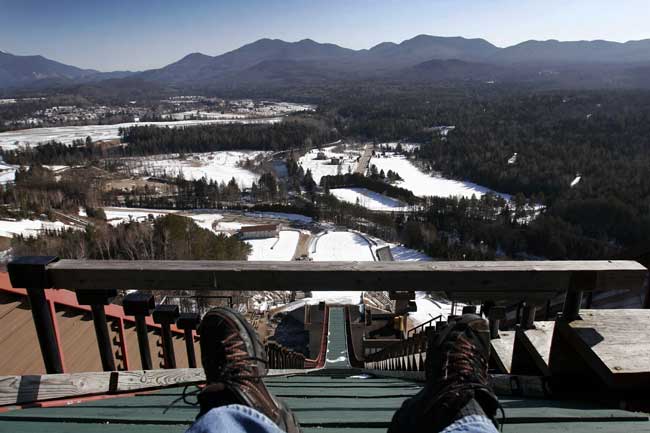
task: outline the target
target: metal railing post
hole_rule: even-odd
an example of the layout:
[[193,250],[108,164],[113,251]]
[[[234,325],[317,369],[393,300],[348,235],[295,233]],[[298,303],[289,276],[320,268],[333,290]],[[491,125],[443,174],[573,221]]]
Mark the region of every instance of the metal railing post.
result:
[[123,308],[126,315],[134,316],[142,369],[147,370],[153,369],[149,343],[147,326],[145,317],[150,315],[155,307],[154,297],[151,293],[137,292],[127,294],[123,301]]
[[107,321],[104,308],[105,305],[109,305],[117,295],[117,290],[81,291],[76,291],[77,302],[81,305],[89,305],[92,311],[92,315],[102,367],[104,371],[113,371],[116,369],[112,346],[109,335]]
[[161,325],[161,333],[163,350],[164,364],[164,369],[172,369],[176,368],[176,362],[173,343],[173,336],[170,328],[172,324],[174,324],[179,316],[179,307],[176,305],[158,305],[153,312],[153,316],[154,322]]
[[47,277],[47,265],[57,261],[58,257],[46,256],[44,257],[19,257],[8,264],[7,268],[9,273],[12,286],[16,288],[25,287],[29,299],[34,323],[46,371],[49,374],[64,373],[62,358],[54,330],[53,318],[46,298],[44,289],[50,286]]
[[177,326],[179,329],[183,329],[188,361],[188,366],[192,369],[197,367],[194,343],[193,331],[197,329],[200,321],[200,316],[196,313],[182,313],[177,321]]

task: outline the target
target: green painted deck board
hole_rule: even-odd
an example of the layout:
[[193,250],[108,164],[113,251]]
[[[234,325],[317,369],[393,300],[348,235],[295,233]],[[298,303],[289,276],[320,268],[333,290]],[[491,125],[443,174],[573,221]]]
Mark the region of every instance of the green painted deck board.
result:
[[183,433],[187,428],[187,424],[167,425],[154,425],[140,424],[136,425],[112,424],[98,423],[94,424],[88,423],[60,422],[43,422],[33,421],[29,422],[19,421],[0,421],[0,433],[105,433]]
[[[291,407],[307,433],[374,433],[385,432],[395,411],[407,397],[416,393],[421,388],[414,383],[393,379],[346,379],[323,376],[286,377],[266,380],[270,389]],[[25,433],[45,432],[60,433],[156,433],[183,432],[198,414],[198,407],[187,405],[181,399],[172,404],[182,393],[183,387],[129,397],[103,399],[65,407],[47,408],[34,408],[0,413],[0,432]],[[565,432],[588,433],[609,432],[613,433],[634,432],[650,433],[650,425],[647,415],[628,412],[616,409],[599,408],[586,403],[515,398],[502,398],[501,402],[506,412],[505,433],[542,433]],[[194,401],[196,396],[188,396],[189,401]]]

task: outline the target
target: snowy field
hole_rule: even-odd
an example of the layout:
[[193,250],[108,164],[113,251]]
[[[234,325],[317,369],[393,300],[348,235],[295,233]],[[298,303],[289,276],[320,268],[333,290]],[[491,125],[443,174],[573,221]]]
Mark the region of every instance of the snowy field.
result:
[[[389,170],[396,172],[402,177],[403,181],[396,182],[395,185],[412,191],[416,196],[423,197],[429,196],[446,197],[465,197],[470,198],[474,195],[478,198],[490,192],[495,192],[488,188],[469,182],[452,180],[439,176],[433,176],[422,172],[405,157],[400,155],[388,155],[384,157],[373,157],[370,162],[371,165],[375,165],[377,169],[386,172]],[[506,199],[510,201],[510,194],[495,193]]]
[[339,188],[335,189],[331,189],[330,193],[335,196],[339,200],[354,204],[357,204],[371,210],[384,211],[395,211],[404,210],[408,208],[406,204],[397,199],[386,196],[364,188]]
[[201,213],[197,214],[193,213],[189,215],[183,215],[189,217],[193,219],[193,220],[199,227],[213,231],[213,227],[215,227],[218,221],[224,218],[223,215],[216,213]]
[[249,261],[291,261],[295,253],[298,243],[300,235],[298,231],[284,230],[279,233],[279,238],[257,239],[248,240],[245,242],[252,246],[252,251],[248,258]]
[[153,175],[165,175],[175,176],[182,172],[185,179],[196,180],[204,177],[211,181],[228,183],[234,176],[239,187],[244,188],[251,187],[252,183],[257,181],[259,176],[254,173],[239,166],[240,163],[248,159],[252,159],[264,153],[256,151],[220,151],[216,152],[188,154],[183,160],[176,155],[164,155],[155,157],[137,158],[129,158],[124,160],[127,164],[132,166],[133,171]]
[[[103,208],[105,213],[107,222],[111,225],[115,226],[133,221],[138,222],[143,222],[148,220],[150,214],[155,218],[171,213],[175,213],[175,211],[157,210],[134,208],[128,208],[106,207],[108,208]],[[85,216],[85,210],[80,209],[79,216]]]
[[[319,150],[315,149],[311,150],[298,160],[298,164],[302,167],[304,171],[311,170],[314,181],[318,184],[323,176],[331,176],[339,174],[346,174],[355,170],[357,166],[357,161],[361,153],[355,150],[350,150],[343,153],[334,152],[335,145]],[[341,162],[337,165],[331,163],[332,158],[339,158]],[[326,159],[320,160],[316,159],[321,151]]]
[[29,220],[25,219],[23,220],[12,221],[4,220],[0,220],[0,236],[10,238],[17,235],[21,235],[29,237],[37,236],[39,232],[47,230],[61,230],[71,228],[73,227],[57,221],[57,222],[34,220]]
[[283,121],[281,117],[259,119],[220,119],[159,122],[136,122],[108,125],[94,125],[36,128],[6,132],[0,133],[0,147],[4,150],[11,150],[21,146],[33,146],[53,140],[67,144],[71,144],[73,140],[84,139],[89,136],[95,141],[102,140],[111,140],[119,138],[119,129],[135,126],[142,126],[179,127],[206,124],[225,124],[234,123],[243,124],[266,123],[277,123]]

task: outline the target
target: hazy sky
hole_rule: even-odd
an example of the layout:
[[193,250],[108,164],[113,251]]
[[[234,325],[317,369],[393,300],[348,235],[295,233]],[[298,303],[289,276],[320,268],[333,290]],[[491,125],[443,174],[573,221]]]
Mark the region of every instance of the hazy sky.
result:
[[623,41],[650,38],[650,0],[238,0],[234,1],[166,0],[0,0],[0,50],[22,55],[37,54],[75,66],[104,70],[137,70],[161,67],[193,52],[217,55],[264,37],[277,38],[292,41],[308,38],[356,49],[367,48],[384,41],[400,42],[422,33],[445,36],[481,37],[499,46],[505,46],[531,39],[589,40],[596,39]]

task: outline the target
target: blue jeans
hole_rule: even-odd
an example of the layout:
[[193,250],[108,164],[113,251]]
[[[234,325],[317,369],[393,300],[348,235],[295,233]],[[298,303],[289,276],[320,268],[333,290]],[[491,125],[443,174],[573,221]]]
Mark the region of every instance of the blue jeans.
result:
[[[229,405],[212,409],[200,418],[188,429],[186,433],[284,433],[269,418],[253,409],[242,405]],[[456,421],[440,433],[498,433],[491,421],[484,416],[471,415]]]

